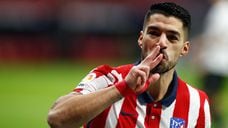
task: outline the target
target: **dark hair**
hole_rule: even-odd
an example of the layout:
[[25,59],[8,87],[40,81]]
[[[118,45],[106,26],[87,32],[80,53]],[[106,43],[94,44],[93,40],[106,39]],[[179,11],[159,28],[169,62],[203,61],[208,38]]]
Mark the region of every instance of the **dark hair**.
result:
[[191,26],[191,17],[188,11],[182,7],[174,3],[168,2],[164,2],[166,3],[159,3],[151,5],[149,10],[147,12],[144,19],[144,27],[146,23],[151,15],[155,13],[159,13],[167,16],[173,16],[179,19],[183,22],[184,27],[187,28],[188,32],[190,32]]

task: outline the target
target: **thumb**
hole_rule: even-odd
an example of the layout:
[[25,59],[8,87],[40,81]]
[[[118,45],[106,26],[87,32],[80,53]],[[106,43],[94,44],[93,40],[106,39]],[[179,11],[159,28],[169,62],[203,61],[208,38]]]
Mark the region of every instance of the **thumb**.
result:
[[147,90],[147,89],[149,86],[150,85],[156,82],[160,77],[161,76],[157,73],[150,75],[149,77],[143,86],[140,90],[141,91],[139,91],[135,93],[140,94]]
[[150,75],[148,79],[149,84],[153,84],[154,83],[160,78],[160,74],[159,73],[155,73],[155,74]]

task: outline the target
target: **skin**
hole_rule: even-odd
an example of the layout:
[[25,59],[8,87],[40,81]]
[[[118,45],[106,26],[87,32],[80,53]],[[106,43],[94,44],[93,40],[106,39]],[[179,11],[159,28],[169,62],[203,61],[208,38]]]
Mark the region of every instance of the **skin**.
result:
[[161,61],[154,69],[150,70],[151,73],[159,72],[160,76],[159,80],[152,86],[150,86],[148,90],[155,100],[156,101],[158,101],[162,99],[167,91],[169,85],[172,79],[173,75],[175,69],[174,68],[178,62],[179,58],[187,54],[189,50],[189,41],[187,41],[187,30],[183,28],[183,23],[178,19],[174,17],[167,17],[161,14],[155,14],[150,16],[147,23],[144,27],[144,30],[140,32],[140,37],[139,35],[138,43],[142,51],[142,59],[146,58],[150,53],[154,47],[160,46],[160,54],[163,54],[163,58]]
[[[164,96],[172,79],[174,68],[179,58],[187,53],[189,48],[189,44],[186,40],[184,35],[186,34],[184,30],[183,25],[181,21],[173,17],[167,17],[163,15],[159,14],[152,14],[147,23],[144,27],[144,30],[140,32],[140,35],[138,39],[138,44],[142,51],[142,60],[140,64],[133,67],[125,78],[127,84],[135,93],[139,94],[145,91],[149,91],[155,100],[161,100]],[[95,117],[111,105],[122,98],[123,98],[114,85],[109,87],[90,94],[84,95],[77,93],[71,93],[58,99],[50,110],[48,116],[48,122],[51,128],[71,128],[80,127],[83,123],[87,122]],[[149,82],[149,88],[144,87],[146,81]],[[177,36],[177,40],[175,37],[172,36]]]

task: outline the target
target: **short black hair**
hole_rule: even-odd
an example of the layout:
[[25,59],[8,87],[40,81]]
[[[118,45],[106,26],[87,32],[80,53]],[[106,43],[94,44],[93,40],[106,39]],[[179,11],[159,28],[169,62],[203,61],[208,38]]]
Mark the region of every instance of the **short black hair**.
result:
[[184,27],[187,28],[187,31],[190,32],[191,26],[191,16],[189,12],[184,8],[174,3],[170,2],[167,2],[163,3],[159,3],[153,4],[151,5],[149,10],[147,12],[144,19],[144,27],[146,23],[151,15],[155,13],[159,13],[164,15],[167,16],[173,16],[179,19],[183,22]]

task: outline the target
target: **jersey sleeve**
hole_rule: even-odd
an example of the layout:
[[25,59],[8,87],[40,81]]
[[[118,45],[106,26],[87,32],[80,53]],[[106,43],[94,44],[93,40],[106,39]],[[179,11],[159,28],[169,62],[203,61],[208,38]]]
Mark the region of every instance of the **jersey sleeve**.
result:
[[78,92],[82,94],[86,94],[97,91],[97,90],[108,87],[110,85],[114,84],[116,80],[115,79],[111,73],[113,69],[113,68],[107,65],[102,65],[94,69],[85,76],[82,80],[76,87],[74,90],[76,92]]

